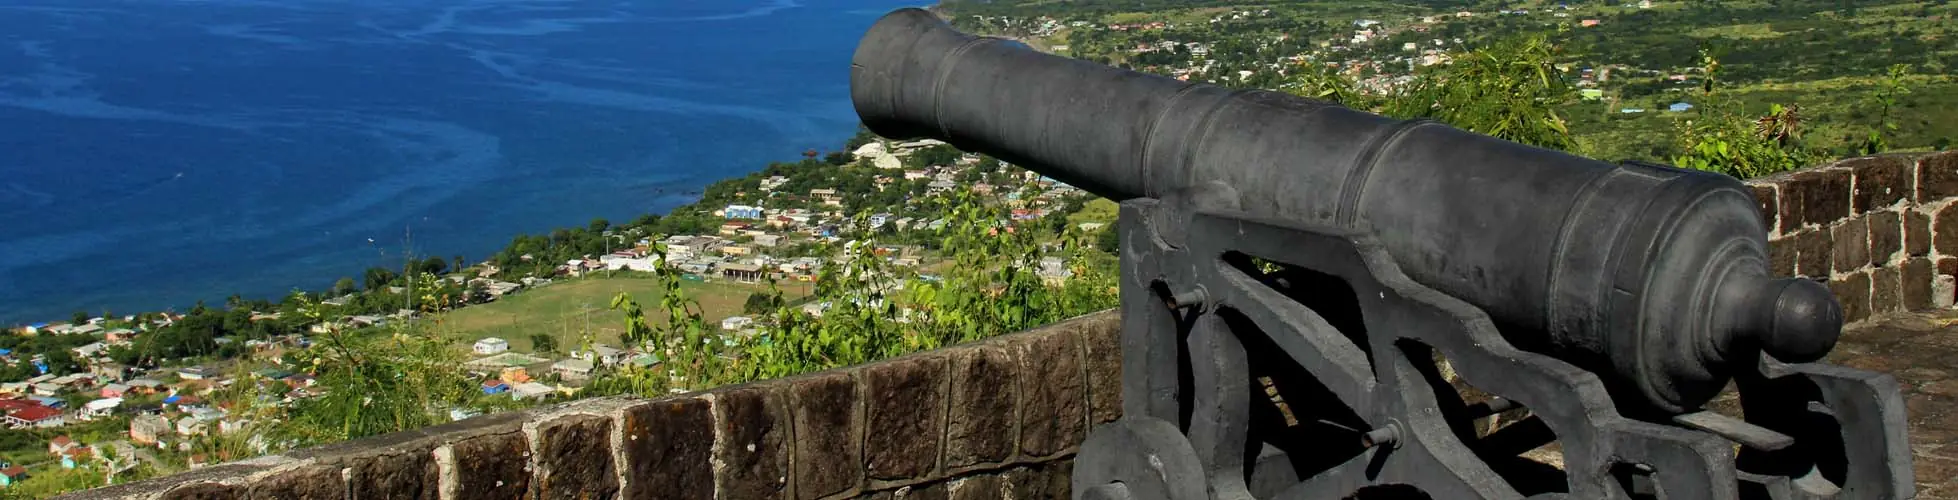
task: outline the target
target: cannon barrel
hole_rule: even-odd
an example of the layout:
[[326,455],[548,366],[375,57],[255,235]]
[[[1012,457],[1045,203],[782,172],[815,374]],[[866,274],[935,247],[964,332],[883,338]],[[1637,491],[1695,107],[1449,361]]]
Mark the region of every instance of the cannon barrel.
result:
[[1235,189],[1239,210],[1259,217],[1368,230],[1412,279],[1484,309],[1511,340],[1600,372],[1662,411],[1690,411],[1716,395],[1737,363],[1752,363],[1760,351],[1786,362],[1812,362],[1832,349],[1843,325],[1840,306],[1824,284],[1797,278],[1773,279],[1767,269],[1766,230],[1750,188],[1726,175],[1641,164],[1616,165],[1476,134],[1429,121],[1398,120],[1280,93],[1196,84],[1033,51],[1016,41],[960,33],[924,9],[900,9],[874,23],[852,57],[851,90],[855,108],[870,131],[894,139],[935,138],[967,151],[988,154],[1112,199],[1155,198],[1202,183],[1221,183]]

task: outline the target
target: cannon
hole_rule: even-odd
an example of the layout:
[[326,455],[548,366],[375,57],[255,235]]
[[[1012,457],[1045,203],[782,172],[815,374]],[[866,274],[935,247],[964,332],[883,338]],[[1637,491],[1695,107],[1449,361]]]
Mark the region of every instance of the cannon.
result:
[[[1842,309],[1825,285],[1805,278],[1775,278],[1768,272],[1766,230],[1751,189],[1729,176],[1642,163],[1613,164],[1497,139],[1422,120],[1400,120],[1280,93],[1196,84],[1033,51],[1017,41],[960,33],[924,9],[900,9],[874,23],[852,57],[851,95],[862,122],[874,133],[892,139],[933,138],[1023,167],[1120,202],[1123,417],[1095,428],[1076,456],[1074,498],[1123,499],[1422,497],[1439,498],[1908,498],[1914,495],[1901,394],[1890,376],[1820,363],[1842,333]],[[1707,404],[1729,386],[1738,391],[1742,418],[1708,410]]]

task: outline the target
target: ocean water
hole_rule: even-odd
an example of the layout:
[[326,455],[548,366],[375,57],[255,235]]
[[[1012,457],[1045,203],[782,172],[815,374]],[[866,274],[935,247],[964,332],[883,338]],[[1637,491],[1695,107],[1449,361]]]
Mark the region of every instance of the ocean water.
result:
[[848,59],[862,33],[881,14],[920,0],[729,0],[695,1],[460,0],[0,0],[0,325],[61,319],[76,311],[126,313],[219,302],[232,293],[273,299],[299,286],[316,290],[375,265],[399,265],[403,252],[482,259],[518,234],[669,210],[706,183],[796,158],[803,149],[833,149],[854,132],[856,118],[848,98]]

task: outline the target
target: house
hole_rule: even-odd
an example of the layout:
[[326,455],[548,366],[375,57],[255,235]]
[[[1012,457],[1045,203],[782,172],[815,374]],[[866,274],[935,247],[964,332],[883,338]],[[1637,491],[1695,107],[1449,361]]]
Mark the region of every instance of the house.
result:
[[1694,106],[1689,103],[1683,102],[1678,102],[1669,106],[1669,112],[1683,112],[1691,110]]
[[1585,19],[1580,21],[1580,27],[1594,27],[1599,25],[1601,21],[1597,19]]
[[15,483],[26,479],[28,476],[25,468],[19,465],[14,465],[0,470],[0,486],[10,486]]
[[501,380],[497,379],[487,379],[481,385],[481,389],[484,394],[491,395],[506,392],[510,389],[509,385]]
[[81,420],[92,420],[112,416],[124,400],[118,397],[116,398],[108,398],[93,400],[85,404],[80,415]]
[[104,386],[99,393],[103,398],[119,398],[125,396],[131,391],[132,387],[126,384],[118,383],[112,383]]
[[758,220],[763,218],[764,209],[760,207],[741,205],[727,205],[723,210],[724,217],[731,219],[749,219]]
[[779,245],[781,238],[779,235],[764,234],[764,235],[755,236],[753,242],[755,246],[770,247],[774,247]]
[[59,410],[41,405],[35,405],[25,408],[9,412],[3,419],[7,426],[14,428],[21,428],[36,427],[40,428],[57,427],[65,424],[65,419]]
[[178,435],[186,437],[200,435],[206,433],[208,426],[208,422],[195,416],[183,416],[175,421],[175,430]]
[[479,355],[491,355],[501,353],[507,351],[509,347],[508,341],[500,338],[493,337],[489,337],[476,341],[473,346],[473,351]]
[[753,319],[745,316],[732,316],[722,320],[720,325],[722,330],[729,331],[733,331],[741,329],[753,324]]
[[720,251],[723,255],[732,256],[740,256],[752,254],[752,248],[746,246],[734,245],[729,245],[721,247]]
[[130,439],[138,445],[160,445],[160,439],[166,436],[172,429],[170,421],[161,415],[153,414],[144,414],[136,417],[131,420],[129,432]]
[[809,196],[816,199],[821,200],[824,205],[841,206],[841,198],[834,189],[814,189],[809,192]]
[[590,351],[586,351],[575,354],[577,357],[601,366],[606,366],[618,364],[625,359],[628,353],[619,349],[604,345],[594,345]]
[[541,399],[555,393],[556,389],[548,385],[532,382],[526,382],[512,387],[510,391],[514,398],[519,400],[532,399]]
[[72,469],[86,462],[92,455],[92,451],[89,447],[77,446],[58,454],[61,458],[60,462],[62,467],[66,469]]
[[176,375],[185,380],[202,380],[208,378],[212,375],[210,370],[203,367],[191,367],[178,370]]
[[110,343],[115,344],[131,342],[138,332],[125,328],[119,328],[105,332],[105,340]]
[[102,333],[107,330],[95,322],[75,327],[70,332],[70,334],[81,335],[90,335]]
[[565,379],[580,380],[589,378],[594,368],[594,364],[590,361],[582,359],[573,358],[559,361],[552,365],[552,371]]
[[722,273],[725,277],[738,281],[747,282],[757,281],[763,276],[761,265],[741,263],[743,264],[728,264],[721,267]]
[[131,390],[137,391],[140,393],[153,393],[160,389],[165,384],[156,380],[143,378],[129,380],[123,383],[129,386]]
[[58,455],[68,450],[80,446],[73,439],[66,435],[61,435],[50,440],[48,446],[49,454],[54,455]]

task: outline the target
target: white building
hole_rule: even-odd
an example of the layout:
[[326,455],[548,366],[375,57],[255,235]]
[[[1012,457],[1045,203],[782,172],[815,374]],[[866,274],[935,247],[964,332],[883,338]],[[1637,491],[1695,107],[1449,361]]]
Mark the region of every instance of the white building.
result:
[[489,337],[480,340],[474,343],[473,348],[474,352],[479,355],[490,355],[504,352],[509,349],[509,345],[507,341],[503,339],[494,337]]
[[744,328],[753,324],[753,319],[745,316],[732,316],[721,320],[721,329],[727,331],[735,331]]
[[534,382],[527,382],[512,386],[509,392],[511,393],[513,398],[520,400],[529,399],[541,399],[550,395],[556,393],[556,389],[548,385]]

